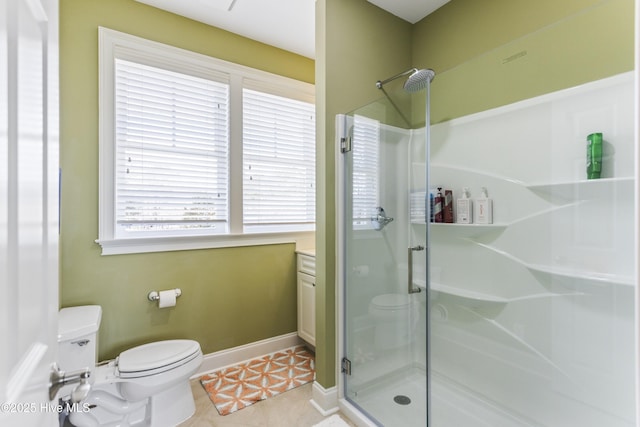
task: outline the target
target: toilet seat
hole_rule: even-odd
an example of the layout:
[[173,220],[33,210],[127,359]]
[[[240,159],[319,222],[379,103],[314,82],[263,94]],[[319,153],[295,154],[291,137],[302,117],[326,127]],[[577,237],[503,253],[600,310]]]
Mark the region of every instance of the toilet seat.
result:
[[189,340],[168,340],[164,341],[154,342],[132,348],[121,353],[116,361],[119,378],[140,378],[162,373],[174,369],[191,361],[201,355],[200,345],[197,341]]
[[375,296],[372,300],[371,303],[372,308],[379,310],[396,310],[408,308],[410,305],[410,299],[408,294],[383,294]]

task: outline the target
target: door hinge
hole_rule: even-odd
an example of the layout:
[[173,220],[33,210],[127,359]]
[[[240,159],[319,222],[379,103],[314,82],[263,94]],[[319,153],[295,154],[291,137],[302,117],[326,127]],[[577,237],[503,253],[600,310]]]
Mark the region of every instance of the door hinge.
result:
[[344,357],[343,356],[341,363],[341,372],[346,374],[347,375],[351,375],[351,362],[348,358]]
[[342,153],[350,152],[352,149],[352,141],[351,137],[344,137],[340,138],[340,148]]

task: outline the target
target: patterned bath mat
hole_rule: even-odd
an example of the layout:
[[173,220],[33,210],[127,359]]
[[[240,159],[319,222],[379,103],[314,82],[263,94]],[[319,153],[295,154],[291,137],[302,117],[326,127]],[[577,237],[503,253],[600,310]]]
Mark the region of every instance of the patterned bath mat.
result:
[[260,401],[300,386],[314,380],[315,372],[314,355],[303,346],[297,346],[260,357],[238,365],[214,371],[201,377],[200,381],[220,415],[227,415]]

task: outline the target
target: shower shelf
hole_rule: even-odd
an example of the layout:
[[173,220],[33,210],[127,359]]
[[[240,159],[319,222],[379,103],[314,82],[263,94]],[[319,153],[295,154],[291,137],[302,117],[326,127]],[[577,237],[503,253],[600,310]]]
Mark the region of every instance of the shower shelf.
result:
[[431,226],[432,230],[445,231],[454,235],[454,237],[463,238],[494,232],[502,232],[509,226],[506,224],[497,223],[491,224],[467,224],[445,223],[432,223]]
[[469,305],[476,305],[480,303],[505,304],[509,303],[527,301],[538,299],[563,297],[570,296],[580,296],[585,294],[578,292],[560,293],[546,292],[542,293],[519,296],[508,298],[482,293],[436,283],[430,283],[430,290],[464,299],[474,303]]
[[598,272],[585,270],[580,268],[568,266],[559,266],[540,264],[534,264],[523,260],[507,252],[486,244],[480,243],[476,243],[477,245],[494,252],[519,264],[533,272],[538,272],[560,277],[583,280],[600,283],[605,283],[617,285],[634,286],[633,278],[629,276]]
[[633,286],[634,282],[632,277],[613,274],[600,273],[568,268],[530,264],[524,264],[529,270],[536,271],[556,276],[560,276],[572,279],[586,280],[601,283],[629,286]]
[[536,192],[553,196],[559,196],[568,199],[588,199],[600,197],[608,190],[615,188],[622,194],[633,194],[634,177],[621,177],[619,178],[607,178],[566,182],[536,184],[526,185],[529,190]]
[[510,301],[509,299],[484,293],[477,292],[437,283],[431,282],[430,285],[430,289],[445,294],[477,302],[506,304]]

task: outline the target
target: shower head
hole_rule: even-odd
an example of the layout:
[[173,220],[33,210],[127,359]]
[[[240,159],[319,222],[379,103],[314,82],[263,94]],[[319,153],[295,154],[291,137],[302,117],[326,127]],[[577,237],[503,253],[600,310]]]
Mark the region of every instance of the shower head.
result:
[[425,88],[427,84],[431,82],[435,76],[435,72],[431,69],[422,69],[418,70],[414,69],[415,71],[411,74],[407,80],[404,85],[404,89],[408,92],[417,92]]
[[431,69],[420,69],[412,68],[408,70],[381,81],[380,80],[376,82],[376,87],[381,90],[385,84],[405,75],[410,75],[404,85],[404,89],[409,92],[416,92],[426,87],[427,83],[432,81],[436,73]]

